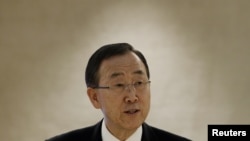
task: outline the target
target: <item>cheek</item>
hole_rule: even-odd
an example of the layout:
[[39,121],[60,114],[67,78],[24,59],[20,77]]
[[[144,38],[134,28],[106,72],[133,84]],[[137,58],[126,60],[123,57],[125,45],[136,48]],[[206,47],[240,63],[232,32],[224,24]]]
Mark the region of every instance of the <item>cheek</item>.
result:
[[151,98],[151,96],[150,92],[146,93],[145,93],[141,95],[141,97],[145,102],[149,102]]
[[143,107],[145,107],[145,110],[148,110],[150,107],[151,100],[151,96],[150,93],[148,94],[146,94],[141,97],[141,100],[143,104],[142,103]]
[[101,109],[107,112],[111,112],[111,113],[116,111],[121,107],[122,99],[120,97],[108,96],[101,96],[100,99],[100,103]]
[[107,100],[103,101],[101,109],[104,115],[107,119],[112,119],[114,121],[118,120],[118,118],[119,120],[121,115],[122,109],[122,101],[119,99],[120,100],[116,99],[105,99]]

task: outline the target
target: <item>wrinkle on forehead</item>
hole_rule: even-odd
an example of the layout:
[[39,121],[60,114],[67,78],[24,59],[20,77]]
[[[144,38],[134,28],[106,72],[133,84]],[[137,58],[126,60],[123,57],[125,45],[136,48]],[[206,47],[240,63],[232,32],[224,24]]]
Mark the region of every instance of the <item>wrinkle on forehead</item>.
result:
[[133,53],[129,53],[119,56],[115,56],[103,61],[100,68],[100,80],[103,79],[110,79],[115,78],[120,76],[124,76],[128,74],[131,75],[145,75],[146,73],[146,69],[143,63],[139,58],[138,56],[137,56]]
[[[114,78],[121,76],[122,76],[126,75],[122,72],[115,72],[111,74],[110,77],[111,79]],[[141,70],[137,70],[133,72],[132,73],[132,74],[137,75],[141,75],[146,74]]]

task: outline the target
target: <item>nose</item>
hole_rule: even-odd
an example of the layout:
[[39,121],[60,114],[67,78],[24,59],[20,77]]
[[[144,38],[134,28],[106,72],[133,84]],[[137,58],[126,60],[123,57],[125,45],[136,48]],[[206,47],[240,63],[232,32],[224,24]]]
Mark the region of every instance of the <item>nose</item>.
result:
[[134,87],[133,86],[131,87],[132,86],[128,87],[127,88],[125,99],[125,102],[128,103],[134,103],[138,101],[139,100]]

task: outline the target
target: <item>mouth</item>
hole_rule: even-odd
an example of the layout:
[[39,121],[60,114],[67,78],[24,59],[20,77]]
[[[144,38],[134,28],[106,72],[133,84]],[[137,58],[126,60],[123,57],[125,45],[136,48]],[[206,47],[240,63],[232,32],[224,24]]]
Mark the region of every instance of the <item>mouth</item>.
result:
[[124,113],[131,115],[138,113],[140,110],[138,109],[128,109],[130,110],[126,110]]

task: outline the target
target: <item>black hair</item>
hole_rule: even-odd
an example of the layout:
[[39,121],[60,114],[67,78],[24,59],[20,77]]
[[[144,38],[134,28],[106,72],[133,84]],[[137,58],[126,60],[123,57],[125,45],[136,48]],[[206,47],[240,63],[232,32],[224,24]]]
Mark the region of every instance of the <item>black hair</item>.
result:
[[99,77],[98,75],[100,66],[103,61],[104,60],[114,56],[126,54],[126,53],[131,52],[135,53],[140,59],[143,63],[146,69],[146,72],[149,79],[150,75],[148,65],[146,60],[143,54],[139,51],[133,48],[134,47],[127,43],[115,43],[113,44],[108,44],[101,47],[93,53],[88,62],[87,65],[85,72],[85,80],[87,87],[94,87],[98,86],[99,82]]

